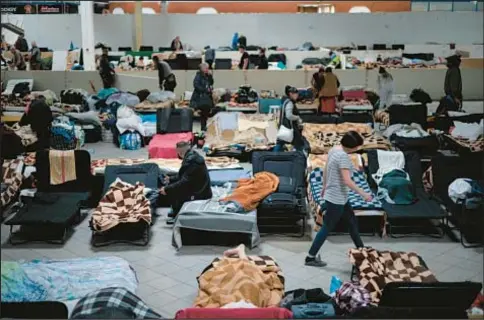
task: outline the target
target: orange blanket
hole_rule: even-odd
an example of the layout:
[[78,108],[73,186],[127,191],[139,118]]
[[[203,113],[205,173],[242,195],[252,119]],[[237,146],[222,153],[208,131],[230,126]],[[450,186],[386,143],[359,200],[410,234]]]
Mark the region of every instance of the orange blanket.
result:
[[247,179],[240,179],[236,188],[231,195],[220,200],[223,201],[235,201],[247,211],[251,211],[257,208],[258,204],[266,197],[277,190],[279,183],[279,178],[275,174],[267,172],[260,172],[255,174],[253,178]]

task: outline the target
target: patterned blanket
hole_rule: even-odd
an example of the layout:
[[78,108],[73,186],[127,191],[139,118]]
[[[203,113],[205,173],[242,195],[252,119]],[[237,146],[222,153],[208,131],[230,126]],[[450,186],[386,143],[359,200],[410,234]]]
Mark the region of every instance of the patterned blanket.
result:
[[[308,172],[310,172],[314,169],[319,168],[324,169],[326,165],[328,155],[326,154],[309,154],[308,159]],[[353,165],[356,170],[363,170],[364,163],[368,163],[368,158],[366,153],[362,155],[358,154],[351,154],[349,155]]]
[[21,301],[25,302],[44,301],[63,301],[80,299],[94,291],[110,287],[121,287],[132,292],[136,291],[138,284],[135,273],[127,261],[118,257],[113,257],[80,258],[59,260],[36,260],[12,265],[4,270],[5,265],[2,261],[2,302]]
[[328,153],[331,148],[340,144],[340,142],[345,133],[352,130],[359,132],[364,139],[364,144],[360,148],[360,150],[374,149],[391,150],[391,145],[389,140],[377,134],[366,124],[350,123],[344,123],[339,125],[331,124],[304,124],[303,135],[309,143],[311,149],[311,153],[316,154]]
[[21,166],[23,166],[23,162],[19,158],[14,160],[5,160],[2,166],[2,174],[3,176],[2,183],[5,187],[5,190],[3,187],[0,196],[0,207],[3,208],[7,205],[14,199],[20,189],[23,180],[23,176],[21,172]]
[[480,152],[484,151],[484,137],[482,136],[475,141],[471,141],[467,139],[458,137],[453,137],[452,135],[448,134],[443,134],[443,135],[448,142],[459,145],[460,147],[468,149],[471,152]]
[[199,291],[194,303],[194,307],[208,308],[219,308],[229,303],[243,300],[251,303],[260,308],[271,307],[277,307],[284,294],[284,278],[282,274],[281,269],[272,257],[264,256],[249,256],[247,260],[236,258],[216,258],[202,273],[198,278],[199,286]]
[[[309,202],[314,212],[314,217],[316,224],[315,231],[318,231],[322,224],[324,214],[326,209],[325,202],[322,198],[323,176],[324,171],[320,168],[315,168],[310,174],[308,178],[309,182],[308,187]],[[355,215],[363,215],[365,210],[382,211],[382,204],[375,196],[371,202],[364,201],[362,197],[351,190],[347,200],[355,211]],[[357,185],[368,193],[372,193],[366,180],[364,173],[357,171],[352,171],[352,179]]]
[[118,178],[109,188],[105,195],[100,201],[98,206],[92,214],[91,227],[95,232],[104,232],[112,228],[121,223],[135,223],[141,221],[151,224],[151,208],[149,200],[144,195],[144,185],[141,183],[137,183],[134,186],[122,181]]
[[359,249],[349,249],[350,262],[356,267],[360,285],[369,291],[373,302],[378,303],[386,284],[393,282],[419,282],[426,283],[437,282],[436,278],[428,268],[422,264],[418,255],[412,252],[408,253],[402,252],[380,251],[369,248],[363,248]]
[[151,102],[147,100],[145,100],[134,107],[135,110],[139,111],[154,110],[166,108],[170,108],[174,106],[174,101],[170,100],[164,102],[154,103]]

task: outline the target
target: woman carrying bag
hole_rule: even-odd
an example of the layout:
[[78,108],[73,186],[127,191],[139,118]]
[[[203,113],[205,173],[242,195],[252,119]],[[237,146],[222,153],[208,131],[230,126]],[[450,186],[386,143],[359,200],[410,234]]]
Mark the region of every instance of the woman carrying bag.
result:
[[194,91],[191,98],[190,105],[194,110],[200,110],[201,131],[206,131],[207,120],[214,106],[212,97],[213,85],[214,82],[213,77],[209,69],[209,65],[207,63],[203,63],[200,65],[200,69],[197,73],[193,81]]
[[296,150],[303,151],[304,141],[302,134],[302,120],[299,115],[299,111],[296,104],[298,97],[298,90],[294,87],[286,86],[285,93],[288,98],[282,105],[279,123],[279,129],[277,137],[277,143],[273,150],[275,153],[283,150],[285,144],[292,144]]

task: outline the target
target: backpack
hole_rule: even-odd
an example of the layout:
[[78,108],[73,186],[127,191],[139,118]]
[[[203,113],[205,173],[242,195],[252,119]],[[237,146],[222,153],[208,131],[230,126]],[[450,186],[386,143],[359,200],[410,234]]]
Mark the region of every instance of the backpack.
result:
[[17,83],[14,87],[12,91],[12,94],[17,95],[19,95],[21,99],[22,98],[26,96],[30,93],[29,83],[27,82],[20,82],[22,83]]
[[424,104],[428,104],[432,102],[430,95],[423,90],[421,89],[415,89],[411,91],[410,98],[412,101]]

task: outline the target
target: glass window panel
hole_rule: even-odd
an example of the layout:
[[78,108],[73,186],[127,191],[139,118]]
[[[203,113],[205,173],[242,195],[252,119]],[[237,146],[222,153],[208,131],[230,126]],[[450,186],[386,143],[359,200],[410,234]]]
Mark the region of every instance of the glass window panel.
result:
[[430,11],[452,11],[452,2],[430,2]]
[[411,5],[411,11],[428,11],[428,2],[412,2]]
[[475,9],[475,4],[473,1],[463,2],[455,1],[454,4],[454,11],[474,11]]

